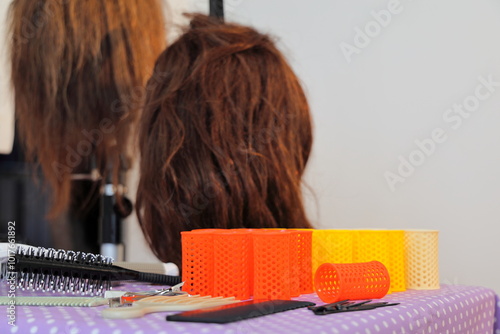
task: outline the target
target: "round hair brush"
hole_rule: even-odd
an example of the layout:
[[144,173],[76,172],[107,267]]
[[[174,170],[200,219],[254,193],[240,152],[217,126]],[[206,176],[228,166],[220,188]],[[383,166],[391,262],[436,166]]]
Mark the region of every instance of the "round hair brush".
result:
[[112,281],[120,281],[131,280],[172,286],[181,282],[181,277],[151,273],[147,273],[124,268],[113,265],[111,258],[99,255],[75,251],[69,251],[41,248],[25,248],[17,247],[14,264],[10,261],[3,263],[3,271],[10,281],[14,276],[19,288],[26,289],[59,292],[68,292],[85,295],[99,295],[110,289]]

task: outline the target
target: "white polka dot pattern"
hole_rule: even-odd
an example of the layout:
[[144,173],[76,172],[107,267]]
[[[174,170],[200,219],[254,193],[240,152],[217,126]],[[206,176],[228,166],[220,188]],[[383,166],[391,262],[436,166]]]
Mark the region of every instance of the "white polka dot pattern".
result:
[[[438,290],[410,290],[394,293],[385,297],[384,301],[401,303],[400,305],[372,310],[316,316],[308,309],[300,309],[224,325],[195,323],[166,322],[165,317],[168,312],[150,314],[138,319],[111,320],[100,318],[100,312],[104,307],[50,307],[16,306],[16,327],[8,325],[6,316],[0,322],[0,333],[87,334],[133,334],[214,333],[236,334],[241,333],[290,333],[378,334],[426,333],[453,334],[500,333],[500,326],[495,319],[495,314],[500,314],[500,301],[492,290],[480,287],[456,286],[443,286]],[[147,290],[151,287],[138,284],[122,285],[114,290],[139,291]],[[297,299],[323,304],[315,294],[304,295]],[[18,291],[18,295],[43,295],[38,292]],[[0,287],[0,294],[7,295],[7,286],[3,283]],[[1,306],[2,314],[6,314],[6,306]]]

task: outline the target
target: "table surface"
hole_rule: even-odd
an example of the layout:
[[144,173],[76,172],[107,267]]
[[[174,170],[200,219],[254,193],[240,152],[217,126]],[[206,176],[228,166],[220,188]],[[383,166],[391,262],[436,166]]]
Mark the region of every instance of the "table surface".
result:
[[[447,285],[438,290],[410,290],[388,295],[382,300],[401,303],[400,305],[364,311],[317,316],[305,308],[227,324],[214,324],[175,322],[166,321],[165,316],[176,312],[164,312],[149,314],[141,318],[131,319],[103,319],[99,313],[107,306],[93,307],[62,307],[16,306],[16,326],[8,325],[7,306],[1,306],[4,316],[0,318],[0,333],[24,333],[118,334],[133,333],[137,334],[156,333],[162,334],[181,333],[289,333],[335,333],[365,334],[386,333],[500,333],[500,327],[495,319],[500,309],[500,303],[495,293],[488,288],[454,285]],[[114,290],[133,291],[149,290],[150,286],[139,284],[126,284],[114,288]],[[310,301],[319,305],[324,304],[315,294],[308,294],[295,299]],[[27,296],[54,295],[36,292],[17,290],[16,296]],[[8,286],[3,281],[0,290],[0,295],[6,296]]]

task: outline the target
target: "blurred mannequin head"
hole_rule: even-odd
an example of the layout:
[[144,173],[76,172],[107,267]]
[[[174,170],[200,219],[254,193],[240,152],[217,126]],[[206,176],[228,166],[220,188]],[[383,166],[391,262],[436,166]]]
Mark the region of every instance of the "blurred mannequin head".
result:
[[129,144],[132,136],[132,125],[136,122],[142,102],[143,85],[151,74],[153,63],[165,45],[165,34],[162,8],[159,0],[14,0],[11,5],[10,22],[12,42],[11,47],[12,79],[15,95],[15,106],[20,136],[25,145],[28,158],[38,163],[53,192],[53,201],[50,216],[56,216],[68,206],[71,190],[71,173],[88,173],[93,166],[105,177],[109,175],[116,185],[118,181],[118,171],[125,169],[130,162]]
[[199,228],[279,227],[310,228],[302,203],[301,180],[310,152],[312,141],[311,120],[306,98],[297,78],[270,38],[250,28],[234,24],[225,24],[201,15],[196,15],[183,35],[160,55],[154,70],[164,74],[161,79],[151,77],[147,86],[148,95],[140,127],[141,175],[137,196],[137,210],[142,228],[155,254],[162,260],[180,263],[180,231]]

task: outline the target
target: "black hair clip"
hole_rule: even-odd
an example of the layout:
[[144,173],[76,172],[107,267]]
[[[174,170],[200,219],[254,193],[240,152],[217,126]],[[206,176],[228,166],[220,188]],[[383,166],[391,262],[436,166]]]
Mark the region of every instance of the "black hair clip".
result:
[[369,310],[381,307],[399,305],[399,303],[394,303],[382,302],[369,304],[373,300],[369,300],[361,302],[353,302],[347,299],[337,302],[329,304],[318,306],[313,306],[307,307],[317,315],[324,315],[332,313],[350,312],[355,311]]

